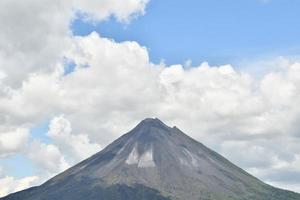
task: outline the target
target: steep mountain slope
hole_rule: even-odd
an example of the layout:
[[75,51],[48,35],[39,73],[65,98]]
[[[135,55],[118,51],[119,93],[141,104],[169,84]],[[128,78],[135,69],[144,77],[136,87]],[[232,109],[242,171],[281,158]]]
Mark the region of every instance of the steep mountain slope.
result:
[[175,127],[169,127],[157,119],[148,118],[144,120],[131,131],[118,139],[108,146],[102,151],[60,174],[40,186],[16,193],[0,199],[3,200],[51,200],[55,199],[70,200],[94,200],[98,199],[109,200],[189,200],[248,200],[300,200],[300,195],[295,193],[275,188],[266,184],[234,165],[218,154],[196,141],[186,135]]

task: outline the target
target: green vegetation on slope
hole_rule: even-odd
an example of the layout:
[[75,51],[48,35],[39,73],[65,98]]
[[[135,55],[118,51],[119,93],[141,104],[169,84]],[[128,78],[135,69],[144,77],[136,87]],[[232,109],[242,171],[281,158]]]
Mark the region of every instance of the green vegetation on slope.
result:
[[68,200],[81,200],[86,199],[86,200],[90,199],[97,200],[171,200],[170,198],[164,197],[156,190],[140,185],[136,185],[133,187],[129,187],[131,186],[116,184],[118,185],[114,185],[107,187],[95,187],[91,190],[89,186],[85,187],[84,185],[80,190],[72,190],[74,189],[67,190],[63,193],[47,193],[47,192],[42,195],[38,194],[39,195],[35,194],[35,189],[31,189],[20,192],[14,195],[10,195],[0,199],[3,200],[51,200],[55,199]]

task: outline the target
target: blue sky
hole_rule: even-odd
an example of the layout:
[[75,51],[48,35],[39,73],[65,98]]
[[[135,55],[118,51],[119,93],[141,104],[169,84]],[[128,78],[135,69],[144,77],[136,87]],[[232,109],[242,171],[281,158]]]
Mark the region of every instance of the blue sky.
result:
[[190,58],[193,62],[193,66],[205,61],[214,64],[235,63],[242,59],[250,59],[263,57],[281,55],[279,56],[298,54],[300,46],[300,11],[299,13],[300,2],[295,0],[288,1],[278,0],[267,1],[251,0],[235,1],[237,0],[184,1],[160,0],[153,0],[148,5],[146,11],[146,15],[138,18],[127,25],[117,23],[113,18],[97,24],[93,24],[85,22],[79,19],[73,22],[72,27],[74,35],[86,35],[93,31],[97,31],[101,36],[112,38],[117,41],[123,41],[130,40],[137,41],[142,45],[146,46],[149,50],[151,61],[157,63],[163,59],[168,64],[172,64],[183,63]]
[[4,158],[0,159],[0,166],[6,171],[6,175],[10,176],[14,176],[16,178],[22,178],[27,176],[31,176],[35,174],[37,169],[34,166],[30,161],[30,160],[25,157],[25,156],[21,154],[17,154],[12,157]]
[[[6,172],[6,175],[13,176],[16,178],[21,178],[34,175],[38,170],[34,165],[24,154],[20,153],[10,157],[0,159],[0,166],[3,167]],[[45,121],[32,127],[30,131],[31,133],[31,140],[39,140],[46,144],[50,144],[50,139],[48,138],[46,134],[47,134],[49,125],[49,121]]]

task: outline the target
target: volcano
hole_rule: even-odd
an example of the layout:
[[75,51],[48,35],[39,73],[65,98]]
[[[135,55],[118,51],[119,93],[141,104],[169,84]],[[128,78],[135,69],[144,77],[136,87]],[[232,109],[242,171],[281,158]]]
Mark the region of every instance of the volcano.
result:
[[139,123],[134,129],[119,138],[105,148],[105,149],[56,176],[39,186],[15,193],[2,198],[0,200],[53,200],[57,199],[62,200],[300,200],[300,194],[289,191],[276,188],[266,184],[233,164],[223,157],[185,134],[176,127],[170,127],[166,125],[158,119],[147,118]]

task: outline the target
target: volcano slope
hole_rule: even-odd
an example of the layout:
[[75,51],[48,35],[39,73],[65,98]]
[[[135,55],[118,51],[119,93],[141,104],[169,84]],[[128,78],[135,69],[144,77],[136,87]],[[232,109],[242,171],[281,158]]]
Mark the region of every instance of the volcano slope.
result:
[[264,183],[233,164],[223,157],[185,134],[176,127],[170,127],[166,125],[158,119],[147,118],[139,123],[135,128],[109,145],[103,150],[53,178],[39,186],[35,187],[0,198],[0,200],[52,200],[56,199],[63,200],[300,200],[300,194],[276,188]]

